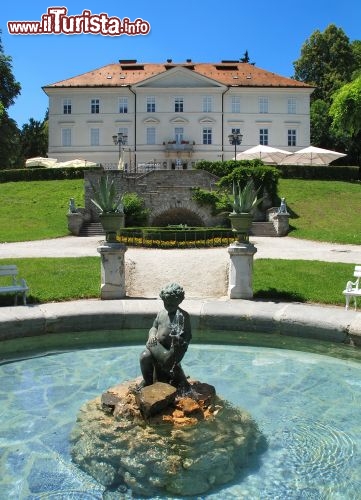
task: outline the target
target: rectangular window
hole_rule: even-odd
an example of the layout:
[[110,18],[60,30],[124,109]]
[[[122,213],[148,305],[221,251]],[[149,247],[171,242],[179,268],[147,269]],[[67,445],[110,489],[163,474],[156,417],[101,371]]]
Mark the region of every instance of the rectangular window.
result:
[[288,114],[296,114],[296,98],[292,97],[293,98],[288,98],[287,104]]
[[180,97],[178,96],[174,98],[174,112],[183,112],[184,106],[184,102],[183,97]]
[[156,108],[155,97],[153,96],[147,96],[146,101],[146,110],[148,113],[152,113],[155,112]]
[[238,96],[232,96],[231,107],[231,112],[234,113],[240,113],[240,97]]
[[183,138],[184,131],[183,127],[175,127],[174,131],[176,143],[179,144],[182,142]]
[[118,136],[121,140],[122,145],[128,145],[128,128],[125,127],[121,127],[118,129],[118,133],[123,135],[119,136]]
[[100,100],[98,99],[91,99],[91,113],[94,114],[99,114],[100,112]]
[[126,97],[123,97],[119,98],[119,113],[128,113],[128,98]]
[[90,131],[90,145],[93,146],[99,146],[99,141],[100,133],[99,128],[91,128]]
[[71,146],[71,128],[64,128],[62,129],[61,130],[61,134],[62,146],[67,147]]
[[288,146],[296,146],[296,130],[294,129],[289,129],[288,132]]
[[268,113],[268,106],[269,102],[267,97],[259,97],[259,113]]
[[72,108],[71,99],[64,99],[63,102],[63,114],[71,114],[72,110]]
[[152,145],[156,144],[156,140],[155,134],[156,136],[156,131],[155,127],[148,127],[146,130],[146,142],[148,145]]
[[203,96],[203,104],[202,111],[205,112],[212,112],[212,97],[210,96]]
[[259,140],[259,144],[262,145],[268,145],[268,129],[260,129]]
[[202,136],[203,140],[203,144],[212,144],[212,129],[210,128],[203,128]]

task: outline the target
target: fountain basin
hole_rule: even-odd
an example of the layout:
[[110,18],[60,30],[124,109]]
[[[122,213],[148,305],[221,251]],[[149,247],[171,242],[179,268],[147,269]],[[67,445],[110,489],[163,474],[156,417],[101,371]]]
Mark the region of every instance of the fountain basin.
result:
[[[338,342],[352,342],[356,345],[361,345],[361,313],[337,307],[321,307],[316,305],[293,303],[280,303],[238,299],[228,300],[213,300],[184,300],[182,307],[190,313],[192,324],[192,330],[228,330],[237,338],[237,332],[264,332],[290,336],[313,338]],[[125,299],[107,301],[89,300],[61,303],[52,303],[37,305],[0,308],[0,341],[10,339],[58,333],[79,331],[110,330],[147,329],[162,306],[160,299]]]
[[[267,450],[260,455],[255,455],[232,482],[202,496],[211,500],[227,498],[278,498],[282,500],[295,500],[301,498],[357,498],[361,485],[361,437],[359,419],[359,403],[361,399],[361,363],[322,355],[289,350],[294,342],[299,349],[313,347],[319,352],[337,353],[346,358],[360,352],[345,345],[326,342],[314,342],[278,336],[282,349],[237,345],[193,345],[183,364],[184,372],[213,384],[222,397],[252,414],[268,444]],[[0,366],[2,411],[0,430],[0,492],[3,497],[31,500],[38,498],[72,498],[100,500],[114,498],[111,488],[104,486],[82,471],[71,461],[69,440],[80,406],[120,381],[140,376],[135,362],[143,344],[134,346],[127,345],[108,348],[84,349],[54,354],[43,350],[22,353],[22,360],[7,363]],[[269,343],[277,337],[259,333],[256,337],[252,334],[244,335],[240,343],[255,340]],[[122,492],[123,498],[140,498],[125,485],[116,494]],[[71,349],[71,337],[69,333],[67,346],[64,335],[47,336],[62,341],[64,349]],[[99,343],[103,343],[106,332],[98,332]],[[162,500],[169,498],[166,494],[153,497]],[[32,341],[41,343],[45,338],[34,337]],[[88,336],[84,331],[83,344]],[[214,368],[209,371],[210,359]],[[174,495],[179,500],[185,495]]]

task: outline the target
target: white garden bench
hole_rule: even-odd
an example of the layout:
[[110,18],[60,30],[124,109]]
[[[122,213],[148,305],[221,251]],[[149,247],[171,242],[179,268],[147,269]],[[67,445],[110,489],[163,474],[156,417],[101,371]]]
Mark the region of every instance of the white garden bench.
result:
[[15,300],[14,304],[17,305],[17,301],[18,295],[22,294],[24,306],[26,303],[26,295],[29,289],[28,285],[24,279],[17,279],[18,269],[16,265],[0,265],[0,277],[11,277],[11,283],[7,284],[6,283],[3,287],[0,283],[0,294],[15,294]]
[[357,278],[355,282],[349,281],[347,282],[346,287],[343,293],[345,295],[346,303],[346,309],[348,309],[350,301],[350,300],[353,296],[354,300],[354,304],[355,310],[357,309],[357,297],[361,297],[360,279],[361,277],[361,265],[356,265],[353,274],[355,278]]

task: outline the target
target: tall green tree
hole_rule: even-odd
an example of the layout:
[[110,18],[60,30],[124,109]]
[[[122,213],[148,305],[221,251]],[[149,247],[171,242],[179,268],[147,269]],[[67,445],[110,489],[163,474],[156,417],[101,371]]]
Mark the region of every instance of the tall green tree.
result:
[[20,132],[15,121],[9,117],[6,110],[0,118],[0,169],[7,169],[18,168],[22,166],[21,143]]
[[310,115],[311,129],[311,143],[316,146],[327,148],[352,151],[352,138],[331,126],[332,118],[329,112],[334,93],[338,91],[342,86],[350,82],[361,70],[361,41],[357,40],[351,42],[342,29],[331,24],[322,32],[316,30],[302,46],[300,58],[294,62],[294,78],[314,86],[315,90],[311,97]]
[[351,44],[352,49],[354,57],[355,63],[356,68],[353,74],[353,79],[360,75],[361,73],[361,40],[354,40]]
[[329,111],[332,120],[331,129],[339,136],[345,137],[348,144],[348,153],[356,158],[357,163],[361,166],[361,75],[351,82],[341,87],[338,91],[334,93]]
[[357,61],[349,39],[341,28],[336,27],[334,24],[330,24],[323,32],[316,30],[302,46],[300,58],[294,62],[294,79],[316,86],[316,88],[312,96],[312,100],[321,99],[326,102],[330,102],[332,94],[345,83],[351,81],[353,71],[357,69]]
[[46,119],[43,122],[37,121],[30,117],[29,123],[23,125],[21,133],[22,154],[25,160],[26,159],[38,156],[46,156],[48,148],[48,128]]
[[5,56],[1,40],[1,29],[0,31],[0,101],[6,110],[15,102],[15,98],[20,94],[21,88],[20,83],[16,81],[14,76],[12,72],[12,58],[9,56]]
[[0,168],[13,168],[19,160],[19,131],[14,120],[10,119],[7,110],[15,102],[15,98],[20,94],[21,87],[19,82],[17,82],[12,72],[12,60],[10,56],[5,55],[1,40],[1,29],[0,32],[0,107],[2,112],[0,112]]

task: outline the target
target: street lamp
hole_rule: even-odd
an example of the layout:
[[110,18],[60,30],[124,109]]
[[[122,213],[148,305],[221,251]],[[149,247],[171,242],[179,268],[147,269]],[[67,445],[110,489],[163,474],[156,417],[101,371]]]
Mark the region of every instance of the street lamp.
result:
[[239,146],[242,142],[243,136],[240,132],[235,132],[235,131],[231,133],[228,137],[230,144],[234,145],[235,149],[234,154],[234,158],[236,161],[236,149],[238,144]]
[[120,164],[122,153],[122,146],[124,146],[126,144],[128,137],[126,134],[120,132],[116,135],[114,135],[112,136],[113,142],[114,144],[119,146],[118,166],[118,169]]

